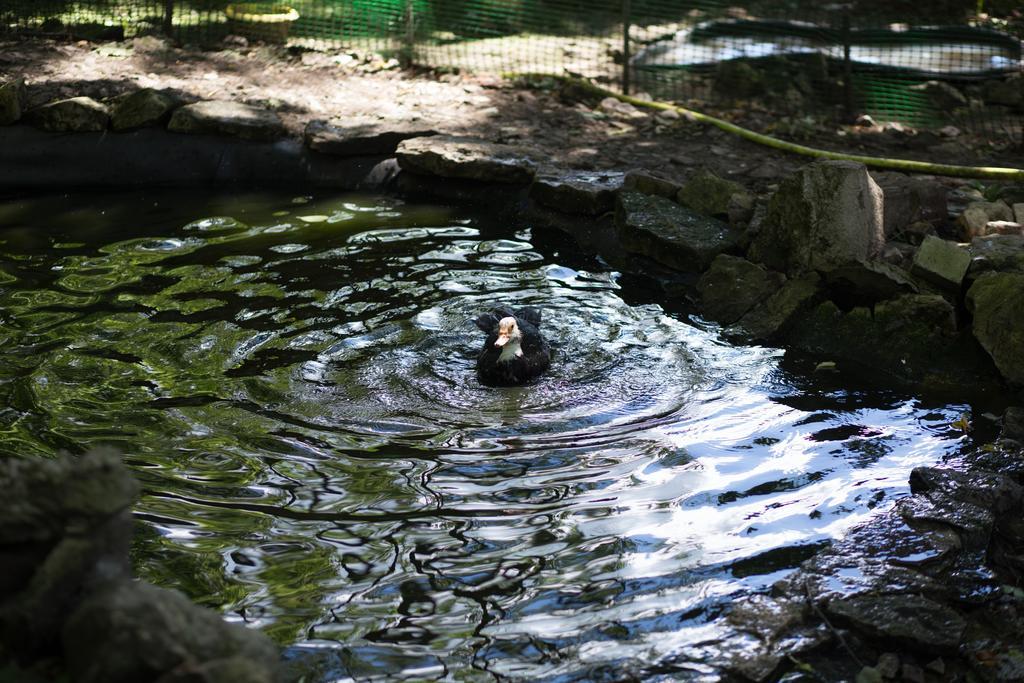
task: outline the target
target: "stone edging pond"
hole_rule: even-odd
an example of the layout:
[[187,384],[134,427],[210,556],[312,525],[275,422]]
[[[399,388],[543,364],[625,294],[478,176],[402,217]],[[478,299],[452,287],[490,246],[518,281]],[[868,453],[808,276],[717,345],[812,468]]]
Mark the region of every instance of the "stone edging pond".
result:
[[[483,204],[529,226],[562,230],[615,267],[652,277],[735,340],[808,351],[822,358],[821,371],[862,366],[923,388],[978,394],[1019,393],[1024,380],[1024,202],[986,201],[979,193],[961,192],[965,207],[953,218],[949,211],[949,188],[935,181],[892,174],[869,174],[865,166],[847,162],[813,162],[782,181],[770,196],[758,197],[737,184],[702,171],[680,184],[649,170],[597,173],[551,168],[538,150],[369,121],[346,128],[311,121],[303,142],[287,139],[272,114],[226,102],[178,106],[151,93],[134,104],[150,113],[145,126],[122,110],[134,96],[123,99],[114,110],[76,97],[26,114],[33,126],[0,127],[0,145],[5,151],[0,187],[30,190],[77,186],[276,184],[397,191],[409,197]],[[911,478],[912,495],[805,563],[772,592],[735,606],[727,617],[736,632],[734,649],[709,651],[708,665],[748,680],[769,680],[801,658],[840,677],[856,674],[858,680],[952,680],[969,669],[983,680],[1021,680],[1022,597],[1004,588],[1006,572],[1023,571],[1021,518],[1024,457],[1020,411],[1011,408],[1003,418],[1004,438],[944,468],[917,468]],[[0,89],[0,113],[17,110],[2,100],[19,89],[10,84]]]

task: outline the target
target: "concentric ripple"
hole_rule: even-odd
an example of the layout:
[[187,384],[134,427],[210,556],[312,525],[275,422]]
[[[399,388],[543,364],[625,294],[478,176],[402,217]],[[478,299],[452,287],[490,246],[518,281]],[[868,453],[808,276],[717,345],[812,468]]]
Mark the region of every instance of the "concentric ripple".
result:
[[[144,484],[135,554],[137,572],[267,631],[284,644],[296,670],[313,680],[515,680],[643,677],[651,665],[694,669],[720,636],[719,615],[729,599],[764,588],[822,544],[903,492],[910,467],[936,462],[956,447],[959,433],[948,426],[964,407],[848,385],[849,377],[814,378],[784,371],[780,350],[735,346],[652,303],[627,303],[618,276],[551,235],[541,247],[528,225],[501,226],[484,217],[377,197],[192,197],[147,195],[104,199],[63,197],[0,204],[0,447],[7,453],[44,456],[101,443],[117,445]],[[471,320],[494,305],[541,307],[556,357],[550,372],[528,387],[482,388],[473,365],[483,339]]]

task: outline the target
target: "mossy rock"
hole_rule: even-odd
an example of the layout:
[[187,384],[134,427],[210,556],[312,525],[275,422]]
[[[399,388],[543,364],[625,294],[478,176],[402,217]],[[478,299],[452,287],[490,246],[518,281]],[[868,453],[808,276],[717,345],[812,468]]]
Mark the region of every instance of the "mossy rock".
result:
[[1015,385],[1024,385],[1024,273],[988,273],[978,278],[967,293],[966,303],[973,316],[972,330],[978,341],[991,357],[1002,376]]
[[116,131],[125,131],[150,126],[164,125],[169,119],[172,112],[180,103],[178,99],[171,95],[154,89],[146,88],[135,92],[122,99],[115,107],[111,119],[112,128]]
[[21,117],[24,110],[26,93],[25,82],[23,77],[0,85],[0,125],[9,125],[18,121]]
[[110,119],[108,108],[103,104],[88,97],[80,96],[50,103],[33,110],[29,114],[30,121],[44,130],[55,132],[98,132],[105,131],[108,127]]

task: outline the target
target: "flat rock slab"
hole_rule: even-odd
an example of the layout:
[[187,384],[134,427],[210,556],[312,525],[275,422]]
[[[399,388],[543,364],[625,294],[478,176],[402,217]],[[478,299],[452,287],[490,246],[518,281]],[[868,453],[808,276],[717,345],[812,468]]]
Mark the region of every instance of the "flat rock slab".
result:
[[787,281],[773,294],[752,309],[729,329],[730,334],[749,337],[759,340],[770,340],[785,332],[802,314],[818,303],[822,297],[821,279],[815,272],[803,277]]
[[283,123],[275,112],[235,102],[225,101],[204,101],[181,107],[175,111],[168,125],[168,130],[180,133],[228,135],[243,139],[264,141],[278,138],[284,135],[286,131]]
[[399,143],[396,153],[399,164],[403,170],[418,174],[496,183],[529,184],[536,174],[536,164],[524,150],[516,147],[468,137],[433,136],[407,139]]
[[632,192],[620,193],[616,213],[616,223],[623,246],[629,252],[642,255],[669,267],[686,272],[704,272],[718,254],[739,250],[740,235],[723,222],[683,207],[665,198]]
[[936,286],[955,293],[959,291],[964,278],[971,264],[971,254],[956,243],[933,236],[927,236],[914,256],[912,273]]
[[114,109],[111,119],[112,128],[116,131],[124,131],[149,126],[163,125],[169,119],[174,108],[180,105],[180,101],[170,94],[149,88],[145,88],[132,93],[120,101]]
[[825,280],[833,290],[841,291],[848,299],[863,302],[874,302],[893,298],[901,294],[918,292],[918,287],[904,270],[890,263],[878,259],[864,262],[853,262],[825,273]]
[[104,105],[88,97],[76,97],[54,102],[42,106],[29,112],[29,120],[38,127],[44,130],[54,132],[97,132],[106,130],[110,120],[108,108]]
[[355,117],[351,119],[342,119],[329,121],[319,120],[310,121],[305,127],[304,138],[306,144],[309,148],[321,153],[343,156],[356,156],[394,153],[401,142],[410,138],[434,136],[438,132],[431,126],[422,122],[412,122],[405,120]]
[[0,125],[9,125],[16,122],[21,118],[25,103],[26,91],[24,79],[17,79],[0,85]]
[[563,174],[538,176],[531,188],[530,196],[541,205],[564,213],[590,215],[599,215],[611,211],[614,207],[616,192],[622,187],[624,175],[618,172],[608,172],[604,173],[581,171],[570,171]]

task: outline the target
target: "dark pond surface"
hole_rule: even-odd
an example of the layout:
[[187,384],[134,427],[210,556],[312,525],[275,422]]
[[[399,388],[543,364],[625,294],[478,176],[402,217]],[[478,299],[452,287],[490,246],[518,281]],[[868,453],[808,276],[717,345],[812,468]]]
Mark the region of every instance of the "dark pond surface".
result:
[[[57,197],[0,203],[0,450],[37,457],[99,444],[118,445],[144,485],[134,557],[139,574],[272,634],[310,679],[589,680],[643,673],[660,661],[700,660],[721,634],[718,616],[730,599],[768,586],[822,544],[904,492],[910,468],[935,462],[958,447],[960,434],[948,425],[966,408],[876,389],[847,375],[817,377],[773,348],[736,347],[663,307],[563,241],[459,211],[410,205],[381,197],[149,196]],[[475,381],[472,362],[482,340],[470,319],[494,303],[542,305],[558,355],[552,372],[532,387],[485,389]]]

